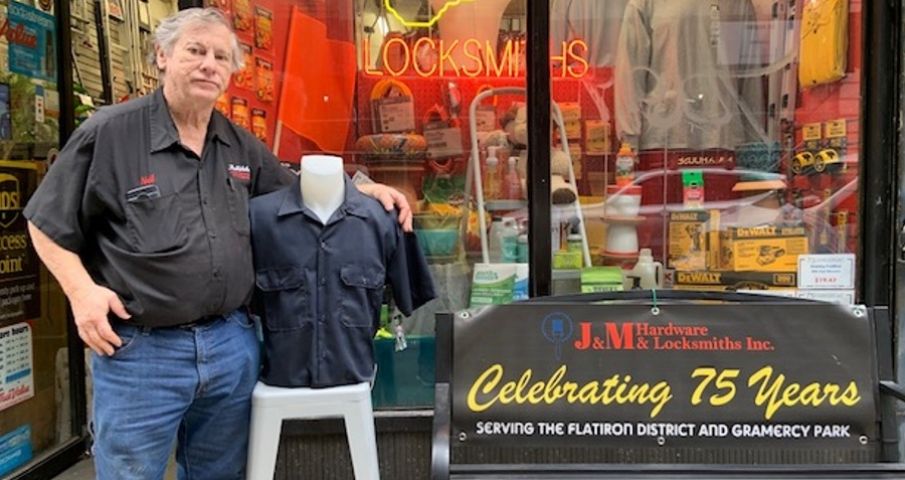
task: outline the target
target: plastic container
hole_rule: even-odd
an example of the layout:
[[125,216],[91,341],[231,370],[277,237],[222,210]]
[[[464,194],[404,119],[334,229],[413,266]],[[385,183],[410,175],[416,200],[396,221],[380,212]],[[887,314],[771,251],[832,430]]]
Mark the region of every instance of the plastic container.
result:
[[651,249],[647,248],[642,248],[639,253],[637,262],[631,270],[625,272],[625,278],[624,289],[638,288],[646,290],[650,290],[662,288],[663,282],[663,267],[662,263],[654,261],[652,256]]
[[496,155],[498,147],[490,146],[488,149],[488,154],[485,163],[485,170],[483,186],[484,190],[484,196],[486,200],[495,200],[500,198],[500,194],[501,178],[499,170],[499,160]]
[[628,143],[623,142],[617,154],[615,162],[615,181],[617,186],[621,187],[630,185],[634,180],[634,171],[637,158],[631,147]]
[[522,191],[522,185],[517,166],[518,157],[512,156],[508,158],[506,172],[502,180],[501,191],[501,197],[510,200],[522,200],[524,197]]
[[516,263],[518,260],[518,241],[519,231],[515,220],[511,218],[504,218],[498,233],[500,237],[500,261],[503,263]]

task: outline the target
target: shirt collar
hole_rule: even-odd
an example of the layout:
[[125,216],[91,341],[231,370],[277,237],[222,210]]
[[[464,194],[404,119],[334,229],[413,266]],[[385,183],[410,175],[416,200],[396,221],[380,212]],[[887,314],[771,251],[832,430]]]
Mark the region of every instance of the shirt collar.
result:
[[[154,91],[151,98],[150,119],[151,153],[167,149],[180,141],[177,129],[171,115],[161,87]],[[212,114],[208,129],[207,138],[215,138],[225,144],[230,145],[228,134],[228,121],[215,109]]]
[[[366,197],[355,186],[347,175],[343,174],[344,180],[344,199],[337,211],[363,218],[368,218],[368,211],[366,207]],[[298,183],[293,183],[287,187],[288,192],[284,197],[277,216],[283,216],[301,213],[306,213],[313,218],[317,218],[304,204],[301,190]]]

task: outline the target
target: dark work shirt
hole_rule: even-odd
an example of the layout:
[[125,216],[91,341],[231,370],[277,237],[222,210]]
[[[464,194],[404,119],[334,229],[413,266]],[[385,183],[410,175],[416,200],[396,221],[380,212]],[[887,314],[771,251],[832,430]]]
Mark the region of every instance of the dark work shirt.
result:
[[214,110],[209,124],[201,158],[180,143],[179,135],[160,89],[151,95],[101,109],[75,131],[26,207],[25,216],[62,248],[77,253],[94,281],[118,293],[136,325],[169,326],[193,322],[205,316],[227,313],[249,302],[254,279],[249,237],[248,197],[272,191],[297,180],[259,141]]
[[262,380],[271,385],[291,387],[307,386],[322,387],[362,382],[370,379],[374,370],[373,338],[378,326],[385,284],[390,283],[396,305],[406,315],[436,296],[426,262],[413,234],[403,234],[393,212],[387,212],[380,203],[359,193],[346,177],[344,200],[325,225],[303,203],[300,189],[297,184],[251,200],[252,240],[256,271],[255,309],[263,319],[265,352]]

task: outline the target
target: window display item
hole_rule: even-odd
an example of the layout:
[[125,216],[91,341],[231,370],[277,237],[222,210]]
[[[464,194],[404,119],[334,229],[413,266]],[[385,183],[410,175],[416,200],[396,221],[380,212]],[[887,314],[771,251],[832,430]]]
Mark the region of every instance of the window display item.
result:
[[234,29],[238,32],[250,31],[252,29],[254,20],[251,0],[233,0],[233,23]]
[[274,90],[274,80],[271,62],[258,57],[255,58],[256,78],[256,94],[258,99],[264,102],[270,102],[273,100]]
[[[465,48],[466,43],[476,43],[481,51],[491,50],[496,53],[498,37],[503,13],[511,0],[485,0],[469,2],[457,2],[454,8],[450,8],[451,0],[429,0],[433,15],[439,17],[438,24],[440,39],[449,51],[449,56],[443,62],[441,69],[453,71],[472,72],[480,71],[482,67],[481,58],[474,55],[471,50]],[[449,48],[453,44],[458,44],[458,48]]]
[[602,120],[585,120],[585,152],[589,155],[605,155],[611,152],[610,138],[611,134],[611,126],[610,122]]
[[500,198],[501,175],[499,171],[500,167],[499,160],[496,155],[498,147],[491,146],[487,148],[488,154],[485,163],[485,172],[483,188],[486,200],[495,200]]
[[421,196],[427,146],[426,139],[422,135],[397,133],[368,135],[359,138],[354,145],[355,151],[359,152],[360,158],[367,168],[369,176],[376,182],[392,186],[405,194],[410,203],[414,205]]
[[804,4],[801,23],[798,73],[800,85],[804,88],[835,82],[844,77],[848,55],[848,31],[849,9],[848,0],[806,0]]
[[634,186],[620,187],[612,185],[607,188],[607,195],[604,212],[604,221],[607,225],[606,243],[603,255],[612,259],[616,259],[620,264],[624,261],[633,261],[638,256],[638,243],[637,226],[644,218],[639,216],[642,192],[641,186]]
[[628,0],[551,0],[550,33],[553,46],[571,40],[580,39],[590,46],[588,60],[592,66],[608,66],[613,64],[616,52],[620,27]]
[[204,5],[207,7],[211,7],[216,8],[225,14],[229,14],[231,11],[231,0],[205,0]]
[[251,129],[249,112],[247,100],[237,97],[233,97],[232,102],[232,111],[231,120],[237,125],[249,130]]
[[605,292],[616,291],[622,291],[624,286],[623,277],[623,269],[616,267],[589,267],[581,270],[580,279],[581,277],[581,293],[588,293]]
[[394,79],[385,79],[378,82],[371,91],[372,116],[373,130],[380,133],[413,132],[415,129],[414,98],[409,87],[402,82]]
[[671,0],[665,1],[629,0],[619,36],[614,75],[615,87],[615,112],[618,138],[628,142],[638,151],[657,148],[732,149],[743,143],[768,140],[763,128],[763,77],[744,72],[762,66],[756,61],[761,47],[758,28],[748,28],[758,24],[752,0]]
[[555,205],[565,205],[574,203],[578,198],[577,188],[566,180],[570,178],[569,171],[571,164],[571,159],[570,154],[559,148],[553,148],[551,151],[551,202]]
[[699,209],[703,207],[704,201],[704,178],[702,170],[688,170],[682,172],[683,192],[683,207],[686,209]]
[[652,290],[662,288],[664,277],[664,271],[662,263],[654,261],[650,248],[642,248],[639,253],[638,260],[635,265],[631,270],[624,272],[625,279],[624,286],[626,290],[639,288],[646,290]]
[[374,373],[373,338],[378,326],[385,285],[390,283],[396,307],[406,315],[436,296],[428,267],[414,236],[403,232],[395,217],[359,192],[344,173],[341,159],[332,156],[330,163],[318,157],[306,157],[301,162],[300,183],[257,197],[249,202],[256,281],[255,310],[260,313],[263,325],[264,357],[261,380],[268,385],[288,387],[325,387],[371,381]]
[[615,163],[615,181],[617,186],[621,187],[629,185],[633,182],[635,166],[637,162],[637,158],[632,149],[630,144],[623,142],[617,155]]
[[230,118],[230,99],[228,93],[223,93],[216,101],[215,108],[228,118]]
[[244,56],[244,64],[243,68],[234,74],[234,85],[238,87],[250,90],[254,88],[255,70],[255,65],[252,46],[248,44],[240,42],[239,44]]
[[261,109],[252,109],[252,131],[256,138],[266,143],[268,141],[267,130],[266,111]]
[[716,269],[720,266],[719,256],[720,252],[719,246],[720,214],[719,210],[671,212],[669,216],[668,231],[668,252],[667,263],[668,267],[680,271],[686,271]]
[[680,271],[675,273],[673,288],[677,290],[716,291],[763,290],[788,290],[795,289],[797,285],[797,272],[782,272],[772,273],[747,271],[743,272],[722,272],[712,271]]
[[720,233],[720,260],[722,269],[732,271],[788,272],[797,271],[798,265],[798,256],[809,253],[808,240],[805,227],[781,227],[769,225],[757,227],[728,227]]
[[255,10],[255,47],[268,50],[272,47],[273,32],[272,17],[273,15],[271,11],[265,8],[256,5]]
[[522,200],[525,198],[522,190],[522,181],[518,171],[518,157],[510,156],[507,162],[506,171],[502,179],[501,192],[502,199],[509,200]]

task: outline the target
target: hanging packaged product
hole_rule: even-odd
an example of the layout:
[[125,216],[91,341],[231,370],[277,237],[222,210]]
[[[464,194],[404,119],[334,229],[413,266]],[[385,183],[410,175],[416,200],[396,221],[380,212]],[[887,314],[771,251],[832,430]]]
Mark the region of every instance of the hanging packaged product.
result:
[[267,134],[266,111],[262,109],[252,109],[252,117],[251,121],[252,127],[252,131],[256,138],[266,143],[267,141]]
[[272,12],[268,9],[256,5],[255,10],[255,47],[269,50],[272,46]]
[[630,185],[634,179],[634,172],[636,161],[636,157],[629,143],[623,142],[617,155],[615,163],[615,177],[616,185],[620,187]]
[[244,63],[244,67],[234,74],[234,86],[241,88],[251,90],[254,88],[255,71],[253,51],[253,47],[249,44],[241,42],[238,44],[243,53]]
[[699,170],[688,170],[682,172],[683,192],[683,207],[686,209],[699,209],[703,207],[704,201],[704,187],[703,172]]
[[584,125],[585,131],[585,153],[589,155],[604,155],[611,152],[610,138],[611,132],[611,126],[609,122],[604,120],[586,120]]
[[253,14],[252,5],[250,0],[233,0],[233,23],[234,29],[238,32],[250,31],[253,26]]
[[257,84],[256,92],[258,100],[265,102],[270,102],[273,100],[274,92],[274,81],[272,67],[272,62],[256,57],[255,62]]
[[231,118],[234,123],[250,131],[250,121],[247,100],[237,97],[232,97],[232,113]]
[[391,79],[383,79],[374,86],[370,96],[372,107],[372,119],[374,131],[382,133],[411,132],[415,131],[415,120],[413,94],[407,85],[397,80]]
[[845,75],[848,52],[848,32],[849,10],[848,0],[809,0],[804,3],[801,23],[799,61],[799,81],[803,89],[840,80]]
[[461,130],[457,123],[452,121],[442,106],[438,105],[434,105],[428,112],[424,119],[423,126],[424,136],[428,145],[428,154],[431,159],[443,159],[464,156],[464,151]]

